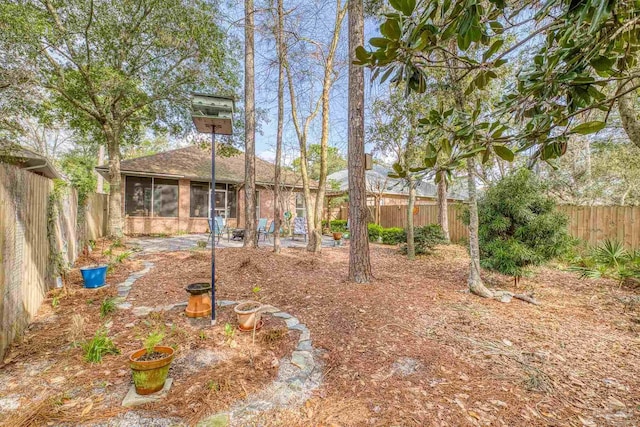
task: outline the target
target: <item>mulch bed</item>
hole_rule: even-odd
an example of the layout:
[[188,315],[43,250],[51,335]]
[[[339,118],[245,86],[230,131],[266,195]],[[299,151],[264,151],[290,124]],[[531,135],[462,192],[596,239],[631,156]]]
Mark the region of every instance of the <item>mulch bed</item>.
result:
[[[324,384],[302,409],[265,412],[262,425],[306,426],[311,425],[637,425],[640,421],[640,306],[629,303],[639,292],[606,280],[579,280],[572,274],[549,267],[522,281],[521,288],[534,293],[540,307],[515,300],[508,304],[482,299],[466,292],[468,258],[464,248],[453,245],[438,248],[436,254],[409,261],[388,246],[372,245],[371,252],[374,281],[366,286],[347,283],[348,247],[327,249],[319,257],[292,247],[275,256],[269,249],[226,248],[215,252],[218,267],[217,298],[235,300],[252,299],[273,305],[296,316],[309,327],[315,347],[324,349]],[[196,380],[203,372],[180,376],[166,403],[149,408],[159,416],[178,415],[192,419],[225,408],[276,375],[271,361],[291,348],[289,338],[271,348],[261,346],[265,358],[252,369],[242,353],[236,357],[244,363],[221,364],[206,372],[207,381]],[[30,367],[47,359],[67,357],[63,363],[93,388],[106,378],[124,392],[130,377],[123,357],[108,356],[95,374],[86,373],[92,367],[83,361],[80,349],[64,350],[67,310],[89,317],[92,330],[101,322],[82,294],[63,299],[57,311],[44,304],[35,326],[12,352],[14,362],[28,358]],[[187,300],[186,284],[209,280],[209,253],[194,251],[143,256],[156,264],[149,274],[135,283],[131,295],[139,305],[154,306]],[[160,324],[176,325],[177,333],[169,335],[165,342],[177,344],[182,354],[206,346],[221,347],[224,322],[235,322],[230,308],[219,310],[219,324],[200,342],[197,329],[190,329],[173,310],[163,318],[153,315],[130,330],[124,326],[131,318],[115,319],[111,331],[123,354],[140,346],[138,336]],[[485,280],[494,286],[513,291],[511,279],[489,273]],[[59,363],[45,376],[69,375]],[[267,323],[260,333],[282,326],[273,318]],[[97,404],[115,411],[119,402]],[[52,315],[61,320],[46,328],[45,324]],[[58,387],[59,394],[71,385],[65,384]],[[188,384],[191,378],[199,384],[195,388]],[[28,380],[28,366],[21,371]],[[96,416],[91,408],[85,417]],[[245,341],[238,348],[251,345]]]
[[[279,359],[292,352],[297,340],[297,334],[289,334],[283,320],[268,317],[253,341],[252,333],[243,333],[234,328],[232,336],[225,334],[225,324],[237,325],[232,306],[217,311],[217,324],[211,328],[208,318],[195,322],[185,317],[182,309],[153,313],[141,318],[135,317],[130,310],[118,310],[103,318],[99,315],[101,302],[118,294],[115,285],[92,290],[82,288],[81,276],[77,268],[68,273],[66,289],[52,291],[20,342],[14,343],[0,366],[0,396],[19,396],[22,404],[18,411],[0,411],[0,425],[15,426],[41,425],[66,423],[70,425],[108,419],[129,410],[120,405],[131,383],[131,375],[128,364],[129,354],[142,347],[144,338],[152,331],[163,331],[165,337],[161,345],[171,346],[176,350],[169,376],[175,379],[169,397],[160,403],[140,407],[160,417],[176,417],[193,422],[211,413],[226,409],[235,402],[263,388],[275,378]],[[91,338],[97,330],[106,325],[108,334],[120,351],[121,355],[106,355],[101,363],[93,364],[85,361],[82,343]],[[108,284],[114,285],[126,279],[129,274],[143,268],[141,260],[133,258],[115,265],[107,280]],[[103,262],[102,256],[95,251],[91,257],[81,256],[78,266]]]
[[[255,299],[274,305],[299,317],[311,329],[314,346],[326,349],[325,385],[299,413],[275,412],[265,415],[264,423],[280,425],[334,424],[339,425],[461,425],[465,424],[546,425],[633,425],[639,421],[640,351],[640,312],[623,301],[638,295],[608,280],[584,281],[558,269],[542,269],[532,278],[523,280],[520,291],[533,292],[542,305],[536,306],[515,300],[508,304],[482,299],[465,292],[468,261],[465,249],[458,246],[441,247],[436,255],[408,261],[393,248],[373,244],[371,254],[375,281],[368,285],[347,284],[348,248],[327,249],[318,257],[299,249],[287,249],[279,257],[267,249],[225,249],[217,251],[218,273],[217,295],[227,300]],[[199,278],[207,275],[182,258],[177,264],[167,260],[173,275],[188,275],[191,268]],[[500,288],[514,291],[511,278],[488,273],[487,281]],[[418,369],[406,375],[394,368],[398,362],[406,359],[418,362]],[[204,253],[190,255],[195,259],[208,258]]]

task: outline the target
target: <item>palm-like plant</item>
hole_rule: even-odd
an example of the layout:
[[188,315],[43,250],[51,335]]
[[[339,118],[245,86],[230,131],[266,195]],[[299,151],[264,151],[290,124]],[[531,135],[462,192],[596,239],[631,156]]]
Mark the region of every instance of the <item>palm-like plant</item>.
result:
[[588,278],[592,279],[603,278],[611,278],[621,282],[630,277],[636,277],[640,278],[640,250],[627,251],[622,242],[611,239],[606,239],[601,245],[591,249],[590,253],[584,257],[578,257],[569,269],[571,271],[577,272],[581,278]]

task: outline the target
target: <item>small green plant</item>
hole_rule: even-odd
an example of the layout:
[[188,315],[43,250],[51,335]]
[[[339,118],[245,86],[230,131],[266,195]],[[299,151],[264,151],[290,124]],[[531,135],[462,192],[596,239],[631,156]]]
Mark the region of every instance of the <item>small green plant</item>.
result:
[[60,300],[58,296],[54,296],[51,303],[52,307],[52,308],[56,309],[59,306]]
[[[418,255],[432,253],[435,246],[445,242],[445,237],[441,227],[437,224],[430,224],[428,225],[414,228],[414,236],[415,254]],[[403,244],[400,249],[402,253],[407,254],[407,245]]]
[[101,318],[103,318],[116,311],[116,299],[113,297],[109,297],[104,299],[101,303],[100,308],[100,314]]
[[92,250],[95,249],[96,245],[96,241],[92,239],[88,240],[88,245]]
[[235,328],[229,323],[225,323],[224,331],[225,339],[225,343],[231,347],[231,348],[235,348],[237,345],[236,341],[234,340],[235,332]]
[[254,295],[256,295],[262,290],[259,286],[255,286],[252,288],[252,293],[253,291]]
[[203,240],[198,240],[196,243],[197,247],[201,249],[205,249],[207,245],[207,241]]
[[112,255],[113,252],[111,248],[108,248],[104,250],[103,253],[105,256],[109,256]]
[[229,323],[225,323],[224,332],[225,336],[227,339],[231,339],[233,338],[235,334],[235,330],[233,326]]
[[144,341],[143,345],[147,354],[151,354],[154,352],[154,348],[160,344],[164,338],[164,332],[160,331],[155,331],[150,333]]
[[114,239],[111,245],[112,248],[118,248],[123,247],[125,246],[120,237],[118,237]]
[[200,340],[206,340],[207,338],[206,332],[204,330],[200,330],[199,332],[199,336]]
[[120,354],[119,350],[108,336],[105,328],[103,327],[97,330],[93,338],[82,345],[82,348],[85,354],[85,360],[92,363],[100,363],[104,355],[111,354],[115,355]]
[[117,255],[113,258],[113,262],[117,264],[119,264],[121,263],[130,257],[132,253],[132,251],[125,251]]
[[607,239],[601,245],[589,250],[586,256],[578,256],[572,261],[572,265],[568,270],[576,272],[584,279],[610,278],[616,280],[621,283],[628,278],[633,278],[640,279],[640,251],[627,251],[622,243],[616,240],[611,240]]

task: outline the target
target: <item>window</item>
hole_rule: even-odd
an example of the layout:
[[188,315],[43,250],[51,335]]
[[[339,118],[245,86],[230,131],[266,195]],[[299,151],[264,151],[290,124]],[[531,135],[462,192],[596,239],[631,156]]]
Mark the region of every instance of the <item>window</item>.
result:
[[125,214],[129,216],[151,216],[152,187],[152,178],[144,177],[137,177],[127,176],[125,186]]
[[298,192],[297,194],[296,192],[296,217],[306,217],[306,212],[303,193]]
[[206,218],[208,217],[209,201],[209,183],[205,182],[191,182],[190,187],[190,217],[199,217]]
[[260,191],[256,190],[255,192],[256,200],[255,204],[256,208],[256,217],[259,218],[260,218]]
[[228,210],[229,218],[237,218],[237,190],[235,186],[229,185],[227,193],[227,205]]
[[153,181],[153,217],[178,217],[178,195],[179,193],[177,180],[172,180],[155,178]]

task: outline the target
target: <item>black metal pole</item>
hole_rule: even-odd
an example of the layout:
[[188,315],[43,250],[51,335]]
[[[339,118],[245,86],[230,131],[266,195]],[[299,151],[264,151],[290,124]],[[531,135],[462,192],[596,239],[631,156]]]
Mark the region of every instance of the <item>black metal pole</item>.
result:
[[210,216],[212,220],[212,224],[213,228],[212,233],[211,264],[211,302],[212,306],[211,311],[211,326],[215,325],[216,319],[216,306],[215,291],[216,287],[215,280],[215,252],[216,236],[215,229],[216,225],[215,214],[215,187],[216,183],[215,176],[215,155],[216,151],[215,140],[215,124],[212,127],[212,150],[211,159],[212,163],[211,168],[211,178],[212,176],[211,185]]

